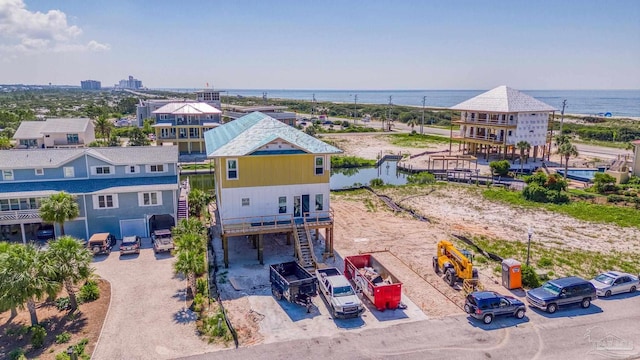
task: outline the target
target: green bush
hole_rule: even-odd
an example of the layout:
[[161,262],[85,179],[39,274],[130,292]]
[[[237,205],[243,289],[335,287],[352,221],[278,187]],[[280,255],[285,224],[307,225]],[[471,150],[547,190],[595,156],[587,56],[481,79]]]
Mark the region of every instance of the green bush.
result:
[[489,166],[490,166],[492,173],[492,174],[500,176],[505,176],[509,173],[510,165],[509,161],[507,160],[501,160],[499,161],[494,161],[490,162]]
[[57,298],[55,302],[56,308],[60,311],[64,311],[69,309],[70,301],[69,297],[60,297],[62,298]]
[[55,342],[58,344],[65,343],[69,342],[71,338],[71,334],[70,333],[65,331],[65,332],[62,333],[56,336]]
[[606,192],[615,191],[617,188],[616,183],[616,179],[612,176],[608,174],[599,172],[594,175],[594,187],[597,192],[602,194]]
[[208,286],[208,280],[205,278],[198,278],[196,281],[196,289],[198,294],[202,294],[203,296],[207,296],[209,295]]
[[232,338],[231,334],[224,319],[224,316],[221,310],[215,314],[211,315],[207,315],[202,319],[202,323],[199,327],[200,332],[208,337],[210,343],[216,340],[216,338],[222,338],[223,341],[230,341]]
[[353,156],[331,156],[331,168],[350,168],[359,167],[374,166],[377,162],[374,160],[370,160]]
[[70,360],[70,358],[68,354],[65,353],[67,352],[61,352],[57,354],[56,355],[55,360]]
[[569,202],[569,196],[565,193],[558,191],[548,189],[535,183],[531,183],[522,190],[523,197],[527,200],[544,203],[564,204]]
[[382,179],[378,178],[375,178],[370,180],[370,186],[373,187],[379,187],[384,185],[384,181]]
[[84,353],[85,348],[89,341],[87,338],[82,338],[79,343],[73,346],[74,350],[75,353],[79,355],[83,355]]
[[78,297],[78,301],[81,303],[90,302],[98,299],[100,295],[100,291],[98,286],[95,281],[89,280],[80,289]]
[[24,350],[21,348],[17,348],[8,353],[8,359],[13,360],[25,360],[27,359],[24,354]]
[[522,278],[522,282],[523,286],[530,288],[536,288],[542,285],[539,277],[535,271],[535,269],[530,266],[522,265],[521,270]]
[[611,203],[615,203],[624,202],[626,201],[625,197],[623,196],[613,194],[607,196],[607,201]]
[[199,293],[197,293],[194,298],[193,301],[192,307],[193,307],[192,311],[199,313],[201,310],[202,312],[203,304],[205,299],[203,295]]
[[32,335],[31,339],[31,343],[34,348],[39,348],[43,346],[45,338],[46,338],[47,334],[47,332],[44,327],[43,327],[39,325],[33,325],[30,330]]
[[407,183],[412,184],[418,184],[422,185],[427,184],[432,184],[436,182],[435,176],[432,174],[428,172],[420,172],[420,173],[409,175],[407,178]]

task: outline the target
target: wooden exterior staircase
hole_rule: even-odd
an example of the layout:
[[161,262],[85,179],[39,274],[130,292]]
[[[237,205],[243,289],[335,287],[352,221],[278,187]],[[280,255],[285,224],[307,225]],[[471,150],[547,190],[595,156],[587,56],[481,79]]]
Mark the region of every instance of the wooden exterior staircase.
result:
[[294,232],[295,246],[295,250],[297,259],[301,266],[306,270],[312,273],[315,271],[317,263],[314,252],[310,234],[309,229],[303,224],[297,224]]

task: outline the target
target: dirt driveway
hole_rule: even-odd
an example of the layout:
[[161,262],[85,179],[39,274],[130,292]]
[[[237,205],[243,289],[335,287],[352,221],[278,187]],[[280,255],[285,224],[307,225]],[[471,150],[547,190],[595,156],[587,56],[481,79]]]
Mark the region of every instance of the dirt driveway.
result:
[[195,314],[185,309],[185,281],[174,276],[172,268],[174,258],[166,254],[155,255],[151,246],[150,239],[143,239],[143,247],[139,255],[127,255],[120,257],[117,248],[108,256],[97,256],[93,264],[100,276],[111,282],[111,303],[102,333],[93,356],[94,359],[169,359],[192,354],[198,354],[219,349],[213,345],[209,345],[195,335]]

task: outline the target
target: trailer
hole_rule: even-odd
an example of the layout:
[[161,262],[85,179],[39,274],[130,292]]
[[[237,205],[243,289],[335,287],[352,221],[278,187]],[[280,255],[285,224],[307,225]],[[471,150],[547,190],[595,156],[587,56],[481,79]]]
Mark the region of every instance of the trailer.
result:
[[383,311],[387,309],[405,308],[405,305],[401,303],[402,283],[396,278],[370,254],[363,254],[361,255],[347,256],[344,261],[345,267],[345,275],[354,285],[356,290],[363,293],[379,311]]
[[303,268],[298,262],[286,262],[284,263],[269,265],[270,271],[270,278],[272,293],[274,297],[278,300],[284,299],[290,302],[298,304],[307,307],[307,312],[309,312],[312,306],[311,298],[317,294],[317,281],[316,277]]

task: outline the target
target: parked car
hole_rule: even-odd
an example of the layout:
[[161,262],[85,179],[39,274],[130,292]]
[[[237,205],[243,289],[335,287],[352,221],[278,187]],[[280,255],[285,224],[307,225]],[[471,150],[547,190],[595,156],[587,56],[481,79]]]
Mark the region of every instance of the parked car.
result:
[[154,251],[156,254],[160,252],[171,252],[174,248],[174,244],[171,231],[167,229],[163,229],[159,230],[155,230],[152,235],[152,240]]
[[610,271],[605,273],[600,274],[590,281],[596,289],[597,296],[601,296],[608,297],[612,295],[627,292],[635,292],[640,286],[640,281],[638,277],[630,274],[616,271]]
[[134,236],[124,236],[120,248],[120,255],[131,254],[135,253],[136,254],[140,254],[141,238],[135,234]]
[[36,236],[37,240],[42,241],[47,241],[55,238],[54,228],[54,224],[41,224],[36,233]]
[[471,292],[466,298],[464,309],[466,313],[475,318],[481,320],[486,324],[490,324],[495,316],[505,315],[514,316],[520,320],[524,317],[526,309],[525,305],[522,301],[510,296],[505,296],[495,292],[485,291]]
[[96,233],[91,236],[86,246],[92,251],[93,255],[105,254],[109,254],[114,246],[115,246],[117,241],[114,235],[109,233]]
[[588,308],[593,300],[597,298],[595,286],[590,282],[578,277],[566,277],[545,282],[541,287],[528,291],[526,295],[527,300],[530,306],[538,308],[552,314],[556,312],[559,306],[563,306],[576,304],[580,304],[582,308]]

